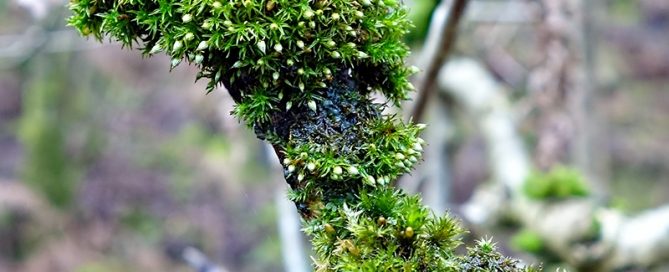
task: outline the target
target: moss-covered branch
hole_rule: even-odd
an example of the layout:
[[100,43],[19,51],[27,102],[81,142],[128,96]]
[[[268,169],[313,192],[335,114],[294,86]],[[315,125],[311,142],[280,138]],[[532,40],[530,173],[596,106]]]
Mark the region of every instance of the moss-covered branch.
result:
[[[235,114],[253,128],[257,136],[272,143],[284,167],[285,177],[290,186],[288,194],[303,218],[303,229],[311,238],[318,256],[313,259],[318,271],[530,271],[495,253],[493,243],[485,239],[463,256],[454,255],[454,250],[460,243],[456,236],[464,232],[453,218],[434,216],[417,196],[411,197],[389,186],[390,182],[413,168],[420,158],[424,143],[417,135],[424,125],[404,124],[395,116],[382,115],[381,110],[388,104],[398,105],[413,88],[406,78],[418,69],[405,67],[404,58],[410,53],[400,38],[410,27],[406,7],[398,0],[254,0],[182,0],[74,0],[70,6],[74,14],[68,21],[84,35],[101,39],[107,35],[129,47],[140,45],[146,56],[165,51],[172,59],[172,67],[185,60],[202,69],[198,77],[209,80],[208,91],[223,83],[236,102]],[[386,104],[374,104],[368,95],[378,91],[388,99]]]

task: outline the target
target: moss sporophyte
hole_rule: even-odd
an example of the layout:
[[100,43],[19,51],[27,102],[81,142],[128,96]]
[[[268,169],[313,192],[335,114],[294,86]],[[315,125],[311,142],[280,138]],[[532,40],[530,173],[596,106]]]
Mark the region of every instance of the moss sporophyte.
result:
[[[223,84],[236,103],[233,113],[255,131],[258,138],[271,142],[283,166],[285,178],[290,186],[288,197],[294,202],[303,219],[303,231],[311,237],[315,252],[314,263],[317,271],[532,271],[532,268],[519,268],[516,261],[505,258],[494,252],[491,241],[482,241],[465,255],[455,255],[454,250],[460,243],[456,236],[464,232],[452,217],[433,215],[417,196],[410,196],[389,186],[391,181],[410,171],[419,160],[425,143],[418,135],[425,125],[405,124],[397,116],[381,114],[383,107],[399,104],[413,88],[407,77],[419,70],[404,66],[409,49],[400,39],[412,25],[407,18],[407,8],[398,0],[145,0],[72,0],[69,6],[73,13],[68,22],[85,36],[91,36],[98,40],[108,36],[128,47],[139,46],[146,56],[164,52],[172,58],[172,68],[184,60],[200,69],[197,79],[208,79],[207,92]],[[373,103],[370,98],[372,92],[382,93],[388,100],[382,104]]]

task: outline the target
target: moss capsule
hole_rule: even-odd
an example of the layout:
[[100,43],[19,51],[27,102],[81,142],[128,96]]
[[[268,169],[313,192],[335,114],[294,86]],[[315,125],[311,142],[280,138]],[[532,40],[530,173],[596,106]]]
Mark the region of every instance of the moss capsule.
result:
[[276,3],[273,1],[271,0],[267,2],[265,8],[266,6],[267,11],[272,11],[274,8]]
[[182,60],[180,59],[175,59],[177,58],[171,60],[171,68],[173,68],[177,66],[181,63]]
[[201,64],[204,59],[204,56],[201,54],[197,54],[195,57],[194,62],[197,64]]
[[162,47],[159,45],[155,45],[155,47],[154,45],[149,53],[151,54],[155,54],[158,53],[162,51]]
[[412,238],[414,235],[414,231],[412,227],[407,227],[404,232],[404,237],[407,238]]
[[365,179],[366,183],[373,186],[376,184],[376,179],[372,176],[367,176]]
[[195,49],[198,51],[201,51],[207,49],[208,47],[207,43],[206,41],[202,41],[197,45],[199,46]]
[[174,42],[172,52],[175,52],[179,50],[183,47],[183,43],[180,41],[175,41],[175,44]]
[[387,224],[387,219],[385,217],[381,216],[377,219],[377,221],[378,225],[383,226]]
[[412,149],[418,152],[422,151],[423,149],[422,145],[419,143],[417,142],[412,145]]
[[317,105],[315,101],[313,100],[311,100],[307,103],[309,108],[310,109],[315,112],[317,109]]
[[347,170],[350,175],[357,175],[359,174],[359,170],[354,166],[349,166]]
[[191,16],[193,15],[188,14],[184,14],[182,17],[182,21],[183,23],[187,23],[191,22],[193,17]]
[[266,51],[266,46],[265,42],[261,40],[262,41],[260,41],[256,44],[258,49],[264,54]]
[[417,143],[421,145],[425,145],[426,143],[422,138],[418,137],[416,140]]
[[326,223],[323,225],[326,232],[331,235],[335,235],[336,233],[335,229],[334,228],[331,224],[327,223]]
[[303,17],[308,20],[312,18],[314,15],[313,11],[309,10],[308,10],[304,12]]

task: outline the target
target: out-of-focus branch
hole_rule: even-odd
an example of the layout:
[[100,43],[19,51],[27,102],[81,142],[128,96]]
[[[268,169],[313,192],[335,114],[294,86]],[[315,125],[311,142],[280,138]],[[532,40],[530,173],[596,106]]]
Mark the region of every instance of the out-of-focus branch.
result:
[[[577,268],[589,271],[610,271],[626,267],[646,267],[666,261],[669,256],[669,205],[645,212],[635,217],[627,217],[618,211],[600,206],[590,198],[575,198],[562,201],[536,201],[528,199],[522,191],[522,185],[528,174],[530,165],[527,153],[515,129],[511,107],[495,81],[483,66],[472,60],[452,60],[442,69],[439,79],[440,87],[454,97],[456,101],[474,115],[485,139],[489,152],[494,180],[506,189],[488,190],[489,187],[479,190],[468,203],[463,206],[461,213],[468,222],[481,225],[494,224],[496,217],[505,214],[511,214],[525,227],[540,235],[546,247],[563,260]],[[593,235],[593,230],[597,230],[597,235]]]
[[284,190],[276,190],[275,200],[278,217],[278,226],[283,264],[286,271],[303,272],[307,272],[309,267],[306,257],[307,255],[305,247],[305,238],[303,234],[300,230],[300,219],[294,204],[286,198]]
[[413,110],[412,117],[415,122],[420,122],[428,101],[434,94],[436,86],[436,79],[440,68],[449,55],[455,43],[458,26],[463,15],[469,0],[455,0],[448,14],[448,18],[447,23],[439,37],[440,41],[434,56],[426,73],[424,81],[421,85],[419,96]]
[[198,249],[192,246],[178,243],[174,243],[166,246],[167,255],[172,258],[178,260],[182,261],[189,265],[194,270],[198,272],[228,272],[229,270],[223,268],[211,262],[205,254]]

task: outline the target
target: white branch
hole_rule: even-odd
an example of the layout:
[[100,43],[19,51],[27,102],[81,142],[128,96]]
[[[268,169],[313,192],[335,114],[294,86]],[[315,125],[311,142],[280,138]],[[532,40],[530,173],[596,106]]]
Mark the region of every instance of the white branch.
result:
[[[440,86],[457,100],[465,108],[473,113],[484,137],[488,148],[495,181],[505,186],[510,193],[506,199],[499,195],[504,195],[502,189],[492,193],[488,191],[478,191],[467,204],[463,206],[463,214],[471,223],[484,224],[494,221],[493,216],[499,214],[504,207],[509,207],[511,213],[526,227],[539,234],[543,239],[547,247],[565,261],[577,267],[593,265],[600,271],[609,271],[618,268],[636,266],[649,266],[669,260],[669,205],[648,211],[635,217],[626,217],[618,211],[602,207],[590,199],[584,198],[576,198],[562,201],[535,201],[528,199],[522,191],[522,185],[527,176],[530,166],[526,151],[515,128],[513,113],[508,101],[500,90],[501,88],[483,66],[475,61],[466,59],[451,60],[441,71],[439,80]],[[599,225],[600,236],[597,241],[585,241]]]

